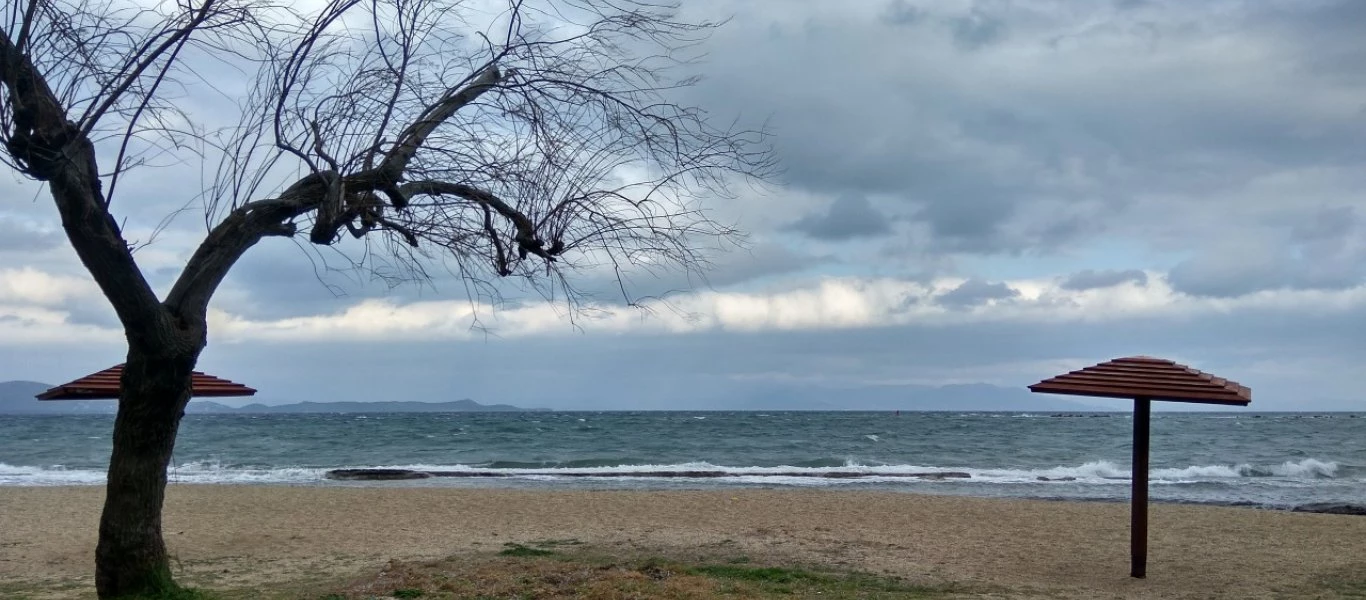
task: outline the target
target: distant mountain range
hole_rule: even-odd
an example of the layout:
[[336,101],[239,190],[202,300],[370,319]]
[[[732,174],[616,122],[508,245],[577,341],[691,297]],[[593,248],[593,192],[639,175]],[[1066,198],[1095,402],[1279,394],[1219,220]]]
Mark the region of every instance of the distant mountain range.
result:
[[1066,412],[1109,411],[1117,408],[1089,404],[1066,398],[1032,393],[1024,388],[1012,388],[986,384],[956,384],[940,386],[916,385],[868,385],[845,388],[782,385],[770,387],[756,387],[726,394],[725,398],[696,402],[696,408],[704,410],[805,410],[828,411],[846,410],[867,411],[1049,411]]
[[[440,412],[509,412],[540,409],[527,409],[505,404],[484,405],[468,399],[446,402],[391,401],[387,402],[305,402],[279,405],[251,404],[240,407],[233,407],[212,401],[198,400],[191,401],[186,410],[186,414],[259,413],[277,414],[288,413],[371,413],[384,412],[407,413]],[[57,415],[112,414],[116,411],[117,403],[111,400],[38,401],[34,396],[54,386],[28,381],[0,382],[0,414],[53,414]]]
[[504,404],[484,405],[468,399],[446,402],[394,401],[364,402],[307,402],[278,405],[268,405],[256,403],[234,408],[208,401],[193,401],[187,408],[187,413],[367,413],[489,412],[511,412],[544,410],[546,409],[524,409],[516,406]]

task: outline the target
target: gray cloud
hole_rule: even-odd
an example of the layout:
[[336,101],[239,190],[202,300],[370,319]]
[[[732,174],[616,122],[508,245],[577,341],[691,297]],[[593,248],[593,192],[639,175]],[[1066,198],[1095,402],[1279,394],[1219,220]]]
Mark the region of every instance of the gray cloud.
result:
[[1094,270],[1088,269],[1070,275],[1061,285],[1062,289],[1078,291],[1111,287],[1125,283],[1134,282],[1140,285],[1146,284],[1148,280],[1146,273],[1140,270]]
[[98,298],[86,298],[71,302],[65,307],[68,317],[68,321],[75,324],[90,325],[102,328],[120,330],[122,326],[114,310],[102,296]]
[[918,8],[912,5],[905,0],[891,0],[887,5],[880,17],[884,22],[890,25],[900,26],[913,24],[920,20],[923,14]]
[[1002,229],[1015,210],[1015,206],[1002,195],[989,194],[961,200],[957,202],[939,201],[928,202],[915,218],[928,224],[935,240],[935,245],[945,250],[989,253],[1009,247],[1015,241],[1004,235]]
[[29,222],[13,218],[0,214],[0,251],[12,250],[17,251],[40,251],[57,247],[65,243],[65,238],[58,232],[41,230]]
[[[831,12],[818,3],[793,1],[775,14],[772,3],[747,3],[730,27],[716,37],[713,55],[727,57],[707,65],[709,80],[689,97],[770,120],[791,186],[826,195],[873,193],[904,199],[902,210],[881,206],[893,214],[920,214],[932,227],[918,242],[936,251],[981,254],[1074,247],[1117,232],[1143,238],[1170,231],[1187,249],[1230,234],[1229,221],[1248,223],[1244,183],[1275,170],[1359,163],[1359,141],[1366,133],[1362,112],[1366,81],[1350,60],[1335,62],[1328,57],[1366,53],[1366,42],[1334,25],[1350,21],[1351,1],[1295,5],[1246,4],[1227,12],[1197,3],[977,3],[965,14],[957,4],[902,2],[880,3],[864,16],[858,8]],[[1151,198],[1178,196],[1206,205],[1177,223],[1148,208]],[[1241,58],[1207,52],[1212,38],[1248,50]],[[1287,49],[1279,76],[1267,77],[1264,56]],[[1065,207],[1067,225],[1050,230],[1040,225],[1060,208]],[[1185,233],[1215,226],[1222,219],[1220,232],[1198,236]],[[753,34],[755,27],[782,32],[772,39]],[[901,26],[868,28],[862,18]],[[963,55],[962,44],[977,46]]]
[[[385,282],[365,268],[355,268],[350,260],[329,250],[319,254],[314,247],[301,247],[278,240],[267,240],[246,254],[233,269],[214,300],[214,307],[251,319],[277,319],[338,312],[361,300],[381,298],[400,303],[422,300],[446,300],[467,298],[467,285],[449,268],[428,265],[428,278],[402,282]],[[612,304],[623,303],[622,287],[632,300],[665,296],[693,289],[721,288],[773,277],[789,276],[841,260],[837,257],[800,251],[772,241],[760,240],[745,247],[728,246],[710,251],[704,271],[624,269],[620,284],[610,271],[569,274],[576,292],[591,300]],[[526,287],[518,278],[494,279],[484,282],[496,288],[506,301],[514,302],[522,298],[541,299],[539,293]],[[557,290],[556,302],[564,302]]]
[[843,241],[857,238],[884,235],[891,232],[888,217],[877,210],[864,195],[843,195],[838,198],[823,212],[806,216],[792,224],[791,228],[813,238],[831,241]]
[[928,21],[941,26],[947,31],[958,48],[965,51],[973,51],[996,42],[1004,38],[1008,29],[1004,20],[975,5],[966,15],[931,17],[930,13],[904,0],[890,0],[878,16],[879,20],[889,25],[902,27],[921,24]]
[[770,241],[764,241],[745,248],[731,248],[713,253],[709,260],[709,265],[704,271],[691,273],[676,270],[657,272],[635,271],[624,274],[622,283],[607,274],[578,278],[575,282],[576,288],[594,299],[610,304],[623,303],[622,286],[633,301],[647,297],[665,297],[689,290],[725,288],[776,277],[798,277],[803,271],[841,262],[841,258],[830,255],[814,255],[804,251],[794,250],[786,245]]
[[1322,207],[1299,222],[1294,223],[1290,230],[1292,240],[1302,243],[1309,243],[1321,241],[1340,241],[1350,236],[1359,225],[1359,220],[1356,207],[1351,206]]
[[[1110,2],[950,3],[908,0],[869,4],[820,0],[696,0],[683,10],[736,18],[708,42],[703,84],[679,96],[719,119],[768,120],[786,174],[769,201],[739,201],[712,207],[754,234],[753,251],[720,255],[706,282],[675,273],[632,276],[635,294],[827,275],[952,274],[970,279],[936,301],[957,309],[1017,296],[1000,273],[1037,273],[1061,256],[1075,273],[1051,273],[1072,291],[1146,280],[1141,270],[1164,271],[1175,290],[1197,296],[1227,297],[1274,289],[1340,289],[1366,282],[1366,217],[1359,206],[1366,183],[1361,142],[1366,136],[1366,40],[1360,35],[1366,4],[1355,0],[1274,3]],[[319,372],[340,378],[328,393],[347,399],[384,399],[398,381],[420,398],[462,397],[561,408],[686,408],[695,396],[726,397],[731,375],[754,372],[873,379],[903,376],[912,364],[926,377],[964,367],[1147,354],[1179,358],[1255,387],[1258,409],[1313,409],[1315,398],[1358,398],[1354,375],[1366,355],[1355,332],[1366,317],[1360,308],[1318,311],[1242,310],[1192,321],[1112,317],[1068,327],[1037,324],[928,325],[852,331],[664,336],[574,336],[537,342],[537,360],[527,360],[524,342],[428,344],[211,345],[201,367],[260,385],[270,400],[306,399]],[[254,248],[230,275],[214,306],[261,320],[335,312],[362,298],[385,296],[395,300],[464,298],[465,288],[434,262],[432,284],[391,289],[362,272],[321,272],[295,244],[273,238]],[[203,232],[196,198],[199,168],[136,170],[121,181],[116,213],[143,232],[189,202],[162,242],[137,255],[159,288],[169,282]],[[1,182],[0,259],[52,272],[77,273],[82,268],[62,243],[49,198],[34,185]],[[64,380],[122,360],[122,346],[92,347],[0,347],[0,377]],[[1317,361],[1313,376],[1273,375],[1256,365],[1291,356]],[[610,301],[618,296],[612,282],[585,271],[574,282]],[[78,322],[107,324],[111,315],[101,306],[66,306]],[[373,359],[384,376],[334,365],[359,353]],[[803,248],[813,240],[850,241],[823,257]],[[1023,385],[1053,373],[1044,370],[998,376]],[[811,211],[824,198],[839,198],[844,210]],[[54,249],[41,259],[28,258],[34,246]]]
[[1366,234],[1354,207],[1338,206],[1298,212],[1283,218],[1289,221],[1280,240],[1261,238],[1241,239],[1205,250],[1171,268],[1168,278],[1174,289],[1196,296],[1231,297],[1273,289],[1345,289],[1366,283]]
[[976,50],[1001,40],[1006,36],[1006,27],[1003,21],[976,7],[967,16],[953,20],[952,25],[953,38],[958,47],[965,50]]
[[[785,245],[769,242],[747,248],[728,251],[714,259],[712,268],[703,273],[704,280],[678,281],[673,289],[684,287],[693,288],[701,283],[713,287],[724,287],[772,276],[789,274],[837,261],[833,256],[817,256],[792,250]],[[681,277],[682,273],[674,276]]]
[[993,283],[978,279],[969,279],[954,289],[937,297],[938,303],[955,308],[964,308],[982,304],[991,300],[999,300],[1012,298],[1018,296],[1019,292],[1008,285],[1000,282]]
[[1306,289],[1337,290],[1350,288],[1361,284],[1363,280],[1363,269],[1360,265],[1324,264],[1313,264],[1301,259],[1282,256],[1270,257],[1264,262],[1246,256],[1211,253],[1180,263],[1169,272],[1168,279],[1174,290],[1195,296],[1224,298],[1235,297],[1262,291],[1285,289]]
[[1280,287],[1286,287],[1291,271],[1281,257],[1263,255],[1256,257],[1243,254],[1211,253],[1181,262],[1168,273],[1167,279],[1174,290],[1196,296],[1228,298]]

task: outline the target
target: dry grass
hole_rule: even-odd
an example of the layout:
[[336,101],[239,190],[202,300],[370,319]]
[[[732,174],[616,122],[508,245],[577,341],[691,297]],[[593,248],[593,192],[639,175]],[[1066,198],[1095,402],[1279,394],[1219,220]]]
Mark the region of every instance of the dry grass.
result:
[[740,555],[686,556],[655,554],[639,554],[627,557],[588,548],[561,549],[562,544],[553,540],[509,545],[498,554],[455,557],[437,561],[411,562],[392,561],[377,573],[357,578],[342,586],[303,593],[300,597],[321,600],[368,600],[373,598],[474,599],[566,599],[584,600],[756,598],[846,598],[913,599],[981,597],[975,591],[957,584],[918,584],[896,578],[816,567],[755,563]]

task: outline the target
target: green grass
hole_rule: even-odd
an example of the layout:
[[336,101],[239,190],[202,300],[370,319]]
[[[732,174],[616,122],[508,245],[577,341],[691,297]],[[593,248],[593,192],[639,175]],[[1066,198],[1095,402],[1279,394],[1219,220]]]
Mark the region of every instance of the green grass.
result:
[[785,584],[804,581],[811,582],[826,582],[830,578],[803,570],[781,567],[740,567],[732,565],[706,565],[691,568],[691,572],[723,579],[731,579],[764,583],[778,583]]
[[1323,586],[1334,593],[1340,598],[1358,600],[1366,600],[1366,579],[1358,577],[1334,577],[1330,578],[1324,582]]
[[507,543],[502,551],[498,552],[500,556],[523,557],[534,557],[549,556],[555,554],[553,551],[540,548],[534,548],[515,543]]
[[699,574],[715,579],[747,583],[764,593],[783,594],[821,595],[825,597],[844,598],[884,597],[889,598],[943,598],[966,592],[962,586],[914,584],[895,578],[856,572],[818,571],[784,566],[753,567],[739,566],[733,564],[710,564],[687,567],[688,572]]

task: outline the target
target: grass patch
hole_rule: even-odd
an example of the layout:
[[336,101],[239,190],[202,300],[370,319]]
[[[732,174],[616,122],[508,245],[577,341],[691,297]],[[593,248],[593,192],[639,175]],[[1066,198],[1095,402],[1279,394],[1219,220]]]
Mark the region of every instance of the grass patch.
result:
[[[618,600],[656,598],[679,600],[809,598],[888,600],[943,600],[978,597],[993,590],[951,584],[945,585],[822,567],[777,562],[771,557],[755,557],[725,550],[676,550],[661,554],[631,550],[594,548],[577,543],[551,540],[508,544],[501,551],[459,555],[432,562],[391,561],[382,568],[348,581],[322,577],[248,589],[228,589],[212,592],[190,589],[137,600],[359,600],[392,599],[446,600],[494,599],[503,600]],[[0,598],[22,600],[37,590],[0,585]],[[542,546],[567,549],[551,551]]]
[[465,556],[424,563],[391,562],[379,574],[355,580],[344,587],[306,596],[307,600],[364,600],[377,597],[440,599],[543,599],[614,600],[630,598],[710,599],[787,598],[881,599],[889,600],[971,598],[972,591],[957,585],[931,585],[869,574],[785,565],[736,563],[724,556],[680,558],[655,556],[624,558],[617,554],[603,555],[580,549],[573,552],[555,552],[522,544],[510,544],[496,555]]
[[119,600],[222,600],[221,596],[215,593],[194,588],[174,588],[150,594],[144,594],[120,597]]
[[1356,600],[1366,600],[1366,562],[1337,570],[1321,574],[1315,583],[1319,593],[1328,592],[1329,597]]
[[536,557],[549,556],[555,554],[553,551],[541,548],[534,548],[515,543],[507,543],[502,551],[498,552],[500,556],[521,557]]
[[815,582],[829,581],[827,577],[803,570],[781,567],[742,567],[731,565],[705,565],[691,568],[691,572],[722,579],[730,579],[763,583],[778,583],[785,584],[804,581]]
[[1366,600],[1366,580],[1359,577],[1332,577],[1323,582],[1323,587],[1332,592],[1339,598],[1359,600]]

